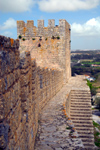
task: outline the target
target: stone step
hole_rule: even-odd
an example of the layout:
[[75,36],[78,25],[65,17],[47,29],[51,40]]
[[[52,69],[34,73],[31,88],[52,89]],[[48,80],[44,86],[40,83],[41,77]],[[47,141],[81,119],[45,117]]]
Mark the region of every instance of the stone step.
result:
[[85,102],[91,102],[91,99],[89,98],[80,98],[82,99],[78,98],[71,98],[71,101],[75,101],[78,102],[76,101]]
[[78,107],[77,109],[74,107],[70,107],[70,112],[74,113],[72,112],[78,112],[83,113],[84,112],[88,114],[88,112],[91,112],[91,110],[92,109],[88,108],[80,107],[82,108]]
[[76,93],[80,93],[78,94],[82,93],[86,93],[90,94],[90,91],[79,90],[73,91],[71,89],[71,94]]
[[73,118],[78,117],[92,117],[92,113],[88,114],[83,114],[79,113],[81,114],[76,113],[78,114],[74,113],[76,114],[71,114],[71,117],[75,117]]
[[74,97],[69,100],[71,101],[75,101],[75,102],[79,101],[82,102],[80,101],[85,102],[91,102],[91,98],[84,98],[86,97],[82,98],[84,97],[80,98],[78,97]]
[[88,93],[71,93],[71,96],[86,96],[90,97],[92,96]]
[[83,124],[76,123],[74,124],[77,131],[77,127],[79,129],[85,130],[83,129],[87,129],[88,131],[88,127],[90,129],[91,128],[92,129],[93,128],[93,124],[92,123],[90,124],[85,123]]
[[91,98],[91,95],[87,94],[71,94],[70,97],[79,97],[77,98],[82,97],[83,99],[85,95],[85,98]]
[[83,95],[81,96],[74,95],[69,98],[74,99],[92,99],[90,98],[92,97]]
[[85,93],[90,93],[90,91],[84,90],[72,90],[71,93],[82,93],[80,92]]
[[[86,110],[82,109],[78,109],[76,110],[75,108],[71,108],[73,109],[70,109],[70,114],[74,115],[73,114],[73,113],[78,114],[92,114],[91,109],[84,109]],[[81,111],[80,112],[80,110],[81,110]]]
[[78,133],[80,138],[81,138],[83,142],[83,146],[84,145],[86,149],[87,147],[86,142],[90,143],[90,146],[88,143],[88,147],[91,149],[94,145],[94,135],[92,118],[91,103],[91,97],[90,92],[83,91],[81,92],[79,91],[75,92],[77,91],[72,91],[71,94],[70,112],[70,117],[72,121],[75,126],[75,130],[76,129]]
[[71,119],[74,120],[92,120],[92,116],[90,117],[76,117],[78,116],[74,117],[71,116]]
[[78,101],[72,101],[71,99],[70,104],[71,105],[72,104],[76,105],[80,104],[79,105],[83,104],[81,105],[89,105],[91,108],[91,101],[86,102],[88,101],[82,101],[76,100]]
[[93,143],[94,142],[94,138],[88,138],[84,137],[86,138],[80,136],[80,137],[82,140],[82,142],[86,143],[88,142],[91,143],[89,142]]
[[90,93],[90,91],[84,90],[71,90],[71,94],[74,93]]
[[[82,116],[83,118],[83,116],[86,117],[88,116],[86,115],[91,115],[87,117],[91,117],[92,117],[92,113],[91,112],[89,113],[85,112],[84,114],[84,112],[80,113],[79,112],[71,111],[70,114],[70,118],[73,117],[77,117],[75,116],[80,117]],[[82,115],[80,115],[80,114],[81,114]]]
[[85,120],[72,120],[75,125],[75,123],[84,124],[90,124],[88,125],[92,124],[92,120],[87,120],[89,121]]
[[93,127],[89,127],[89,129],[86,128],[88,127],[75,127],[75,128],[77,131],[79,135],[87,133],[85,134],[94,134],[94,132]]
[[[76,124],[75,127],[75,129],[78,131],[82,131],[80,132],[84,131],[88,131],[87,132],[93,131],[94,133],[93,125],[89,126],[91,125],[87,126],[88,125],[84,126],[81,126]],[[76,127],[76,125],[77,125],[77,126]],[[88,129],[88,127],[89,127],[89,128]]]
[[74,99],[78,98],[79,100],[79,98],[86,99],[91,99],[91,96],[81,95],[71,95],[70,97],[71,99],[76,98]]
[[81,137],[80,135],[80,137],[85,148],[85,150],[88,146],[89,147],[93,148],[94,146],[94,137]]
[[70,104],[76,104],[74,105],[80,104],[87,105],[91,106],[91,102],[90,104],[91,101],[87,102],[86,100],[86,102],[82,101],[72,101],[72,99]]
[[77,111],[70,111],[70,118],[71,116],[74,117],[78,115],[79,116],[84,116],[91,115],[89,117],[93,116],[92,115],[92,113],[90,112],[84,112],[84,111],[81,113],[76,110]]
[[79,101],[76,100],[72,101],[74,100],[69,101],[71,102],[72,105],[73,103],[76,104],[82,104],[86,105],[87,104],[91,106],[91,101],[86,102],[88,101],[81,101],[77,100]]
[[94,145],[92,141],[92,143],[87,142],[83,142],[84,146],[87,150],[93,150],[94,149]]
[[81,96],[84,96],[91,97],[91,94],[87,93],[73,93],[69,95],[72,96],[79,96],[77,97]]
[[92,141],[92,143],[87,142],[89,143],[88,146],[86,142],[86,145],[83,141],[83,143],[85,150],[98,150],[93,147],[95,147]]
[[82,133],[80,134],[78,133],[80,138],[83,139],[87,138],[91,139],[95,137],[94,136],[91,132],[91,134]]
[[91,99],[91,95],[87,93],[88,94],[81,93],[83,94],[79,93],[81,94],[76,93],[75,94],[71,94],[71,97],[77,97],[75,96],[80,97],[86,96],[84,97],[90,97]]
[[71,104],[71,109],[72,107],[81,108],[90,108],[92,106],[90,105],[86,105],[85,103],[85,105],[78,103],[80,104],[76,104],[78,105]]
[[73,104],[78,105],[82,105],[80,104],[85,105],[89,105],[91,108],[91,101],[87,102],[88,101],[72,101],[71,99],[70,104],[70,105]]
[[91,111],[91,107],[89,105],[85,106],[87,105],[71,105],[70,108],[70,110],[74,109],[75,110],[81,110],[81,108],[83,112],[85,110],[86,112],[88,108],[88,111]]
[[91,146],[87,146],[86,144],[85,149],[86,150],[98,150],[93,147],[96,147],[92,144],[93,145],[89,144]]
[[77,99],[71,99],[71,101],[78,102],[91,102],[91,99],[81,99],[75,98]]
[[83,130],[79,128],[77,128],[77,131],[79,135],[82,134],[92,134],[93,135],[94,134],[94,130],[86,130],[86,127],[85,130]]

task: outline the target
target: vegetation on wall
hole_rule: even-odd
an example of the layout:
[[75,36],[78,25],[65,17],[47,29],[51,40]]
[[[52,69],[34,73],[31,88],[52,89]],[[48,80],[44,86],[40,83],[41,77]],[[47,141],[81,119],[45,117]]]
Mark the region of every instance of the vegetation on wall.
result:
[[20,39],[23,37],[20,35],[17,37]]
[[48,38],[45,38],[45,42],[47,39]]
[[24,41],[25,41],[25,38],[21,39]]
[[32,38],[32,40],[35,40],[35,38]]
[[55,39],[54,35],[53,37],[52,35],[51,39]]
[[92,97],[94,94],[95,96],[97,92],[96,91],[96,87],[93,86],[91,82],[87,80],[87,85],[89,86],[91,93]]
[[95,102],[95,103],[99,110],[100,112],[100,97],[96,97]]
[[59,35],[58,37],[57,35],[57,39],[60,39]]

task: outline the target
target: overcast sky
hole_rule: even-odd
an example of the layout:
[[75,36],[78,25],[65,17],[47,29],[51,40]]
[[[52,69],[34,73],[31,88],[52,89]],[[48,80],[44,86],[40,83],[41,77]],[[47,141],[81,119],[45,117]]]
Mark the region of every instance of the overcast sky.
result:
[[26,22],[28,20],[34,20],[34,23],[36,27],[37,25],[37,20],[42,19],[46,20],[45,21],[45,26],[48,26],[48,19],[55,19],[55,25],[59,25],[59,19],[66,19],[69,23],[71,26],[71,48],[72,50],[79,49],[100,49],[100,0],[0,0],[0,34],[3,35],[17,39],[17,34],[16,21],[18,20],[22,20]]

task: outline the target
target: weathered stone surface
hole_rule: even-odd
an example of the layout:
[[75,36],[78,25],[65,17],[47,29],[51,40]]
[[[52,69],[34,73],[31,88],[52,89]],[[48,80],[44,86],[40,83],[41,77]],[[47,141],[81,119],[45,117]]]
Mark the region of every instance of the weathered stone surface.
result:
[[[0,145],[2,149],[30,150],[34,149],[35,137],[36,137],[41,110],[54,95],[60,90],[63,85],[63,72],[55,69],[55,73],[51,73],[54,71],[52,69],[37,67],[35,59],[31,59],[30,53],[29,51],[20,53],[19,52],[17,45],[16,45],[18,41],[15,42],[14,40],[9,38],[9,39],[0,36],[1,39],[0,44],[0,77],[0,137]],[[3,123],[8,124],[10,129],[7,133],[6,126],[2,126]],[[11,42],[8,44],[9,48],[9,50],[7,46],[7,45],[2,42]],[[49,128],[47,129],[53,131],[54,130],[55,132],[55,129]]]
[[8,137],[9,125],[5,124],[7,125],[3,124],[0,124],[0,149],[6,149],[8,142]]

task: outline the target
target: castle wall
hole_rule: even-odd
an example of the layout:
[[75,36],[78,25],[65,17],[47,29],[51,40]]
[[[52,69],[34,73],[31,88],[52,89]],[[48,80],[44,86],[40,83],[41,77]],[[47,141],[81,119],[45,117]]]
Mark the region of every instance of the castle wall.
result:
[[37,65],[35,59],[31,57],[30,52],[26,51],[27,52],[19,52],[19,43],[17,39],[15,42],[15,40],[1,36],[0,37],[0,149],[10,149],[19,150],[17,149],[24,150],[30,150],[34,149],[35,138],[37,132],[39,119],[39,115],[41,111],[45,105],[61,88],[63,84],[63,71],[55,70],[57,69],[42,68],[38,66]]
[[[70,26],[68,22],[64,19],[60,19],[59,21],[59,25],[57,26],[55,26],[55,20],[54,19],[48,20],[48,27],[44,27],[44,20],[38,20],[38,25],[39,26],[35,27],[33,21],[27,21],[26,25],[23,21],[17,21],[17,36],[21,35],[23,40],[24,37],[27,40],[31,40],[34,38],[35,40],[33,41],[34,45],[31,51],[40,51],[43,53],[41,54],[40,52],[41,57],[47,53],[51,55],[50,60],[51,63],[54,63],[59,65],[62,70],[63,68],[64,72],[64,82],[67,82],[68,80],[71,76],[70,58]],[[38,47],[39,43],[41,46],[42,47]],[[29,23],[31,24],[29,25],[31,26],[27,27]],[[58,37],[59,39],[56,38]]]

